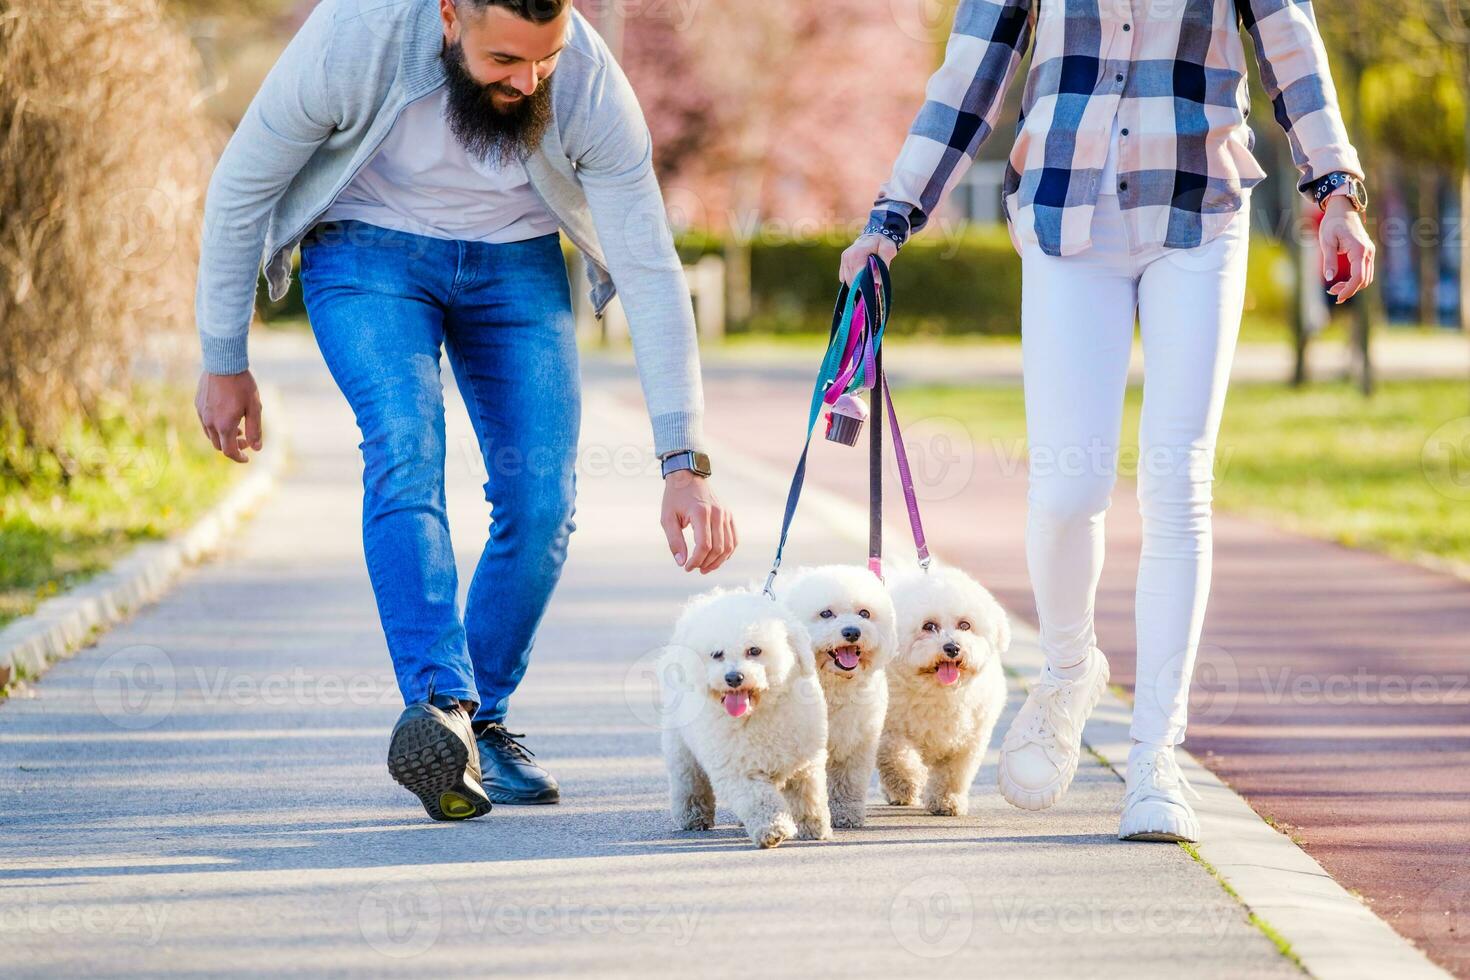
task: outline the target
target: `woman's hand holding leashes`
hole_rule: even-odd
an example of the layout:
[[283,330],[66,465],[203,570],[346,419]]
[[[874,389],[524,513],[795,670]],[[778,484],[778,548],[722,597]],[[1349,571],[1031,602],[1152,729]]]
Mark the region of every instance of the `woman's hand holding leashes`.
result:
[[850,283],[842,286],[837,301],[828,345],[812,393],[806,428],[806,437],[789,490],[774,560],[765,584],[765,594],[772,596],[790,529],[805,480],[812,435],[824,405],[830,407],[828,439],[854,446],[859,436],[852,416],[839,420],[846,401],[849,405],[857,393],[867,391],[873,402],[869,434],[869,470],[870,488],[868,568],[882,579],[882,498],[883,408],[886,404],[904,496],[920,567],[927,570],[930,560],[911,472],[883,369],[881,345],[891,309],[892,289],[887,266],[874,250],[865,254]]

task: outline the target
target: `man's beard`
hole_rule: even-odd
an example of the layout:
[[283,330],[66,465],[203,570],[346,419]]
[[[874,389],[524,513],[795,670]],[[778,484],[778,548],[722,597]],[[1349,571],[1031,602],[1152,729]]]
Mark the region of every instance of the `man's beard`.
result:
[[533,95],[525,96],[505,107],[497,106],[492,100],[492,93],[507,95],[518,94],[513,88],[496,84],[483,86],[469,74],[460,42],[446,46],[442,56],[446,73],[446,118],[452,132],[467,152],[481,161],[502,166],[521,160],[539,145],[551,118],[551,91],[549,78],[539,85]]

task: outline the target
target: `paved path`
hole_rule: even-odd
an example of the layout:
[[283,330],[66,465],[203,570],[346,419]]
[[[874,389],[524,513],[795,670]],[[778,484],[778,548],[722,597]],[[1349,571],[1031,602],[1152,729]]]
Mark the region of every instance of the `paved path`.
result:
[[[1113,774],[1087,757],[1066,804],[1038,817],[1009,808],[995,795],[991,765],[979,774],[969,819],[936,819],[912,810],[878,808],[872,826],[829,845],[789,845],[771,853],[749,849],[727,815],[711,835],[670,831],[646,665],[685,596],[702,585],[668,564],[655,522],[657,478],[599,473],[600,451],[645,445],[645,422],[606,400],[589,404],[579,518],[571,563],[511,720],[562,781],[567,802],[555,808],[503,809],[473,824],[433,825],[386,775],[381,757],[398,705],[359,552],[356,438],[349,416],[301,337],[258,347],[258,374],[284,385],[292,414],[295,465],[231,553],[192,574],[166,600],[47,674],[31,698],[0,705],[0,971],[10,975],[424,974],[753,975],[1301,976],[1205,871],[1177,847],[1121,845],[1112,838],[1121,788]],[[723,584],[759,573],[780,503],[773,488],[729,474],[720,483],[752,541]],[[471,565],[484,521],[475,460],[451,452],[451,504],[463,568]],[[792,551],[810,561],[851,557],[811,512],[798,528]],[[461,410],[454,408],[451,445],[470,445]]]
[[[1214,587],[1194,693],[1189,748],[1269,820],[1286,830],[1347,887],[1363,895],[1376,913],[1446,966],[1470,978],[1470,583],[1402,562],[1285,532],[1254,521],[1218,515]],[[907,433],[951,438],[956,465],[921,491],[929,538],[936,547],[981,577],[1009,609],[1035,622],[1024,554],[1025,467],[989,453],[985,433],[955,431],[957,423],[904,418]],[[796,380],[797,364],[717,370],[707,386],[712,436],[776,467],[789,468],[798,450],[813,366]],[[1120,481],[1108,519],[1108,555],[1098,599],[1098,630],[1116,683],[1131,693],[1134,677],[1133,591],[1141,529],[1131,483]],[[818,438],[808,480],[851,501],[867,499],[864,462]],[[890,500],[899,499],[890,464]]]

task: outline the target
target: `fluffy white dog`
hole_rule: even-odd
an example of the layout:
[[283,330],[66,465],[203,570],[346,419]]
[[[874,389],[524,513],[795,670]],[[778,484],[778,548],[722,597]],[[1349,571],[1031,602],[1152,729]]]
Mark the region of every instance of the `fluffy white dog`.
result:
[[716,799],[733,810],[757,847],[774,847],[790,837],[825,840],[831,836],[826,783],[826,713],[807,632],[785,607],[754,590],[716,591],[693,599],[681,615],[660,667],[663,709],[663,748],[670,776],[672,814],[680,829],[709,829],[714,823]]
[[808,630],[827,709],[827,781],[832,825],[841,828],[862,827],[866,817],[866,795],[874,767],[888,701],[888,688],[883,671],[895,652],[897,641],[894,606],[883,583],[865,566],[833,566],[799,569],[779,593],[782,600]]
[[878,754],[880,781],[889,803],[910,806],[921,800],[932,815],[964,815],[968,810],[969,790],[1006,700],[1006,683],[1000,658],[1010,644],[1010,626],[1003,610],[990,593],[958,569],[937,567],[893,581],[891,591],[898,621],[898,655],[887,670],[890,704]]

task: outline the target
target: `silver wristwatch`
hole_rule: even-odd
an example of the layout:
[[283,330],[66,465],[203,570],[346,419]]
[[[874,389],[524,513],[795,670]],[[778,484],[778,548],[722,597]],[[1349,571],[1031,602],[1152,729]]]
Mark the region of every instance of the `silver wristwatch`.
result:
[[709,477],[712,473],[710,457],[705,453],[694,450],[681,450],[666,455],[661,458],[661,475],[666,478],[672,473],[680,471],[689,471],[700,477]]

